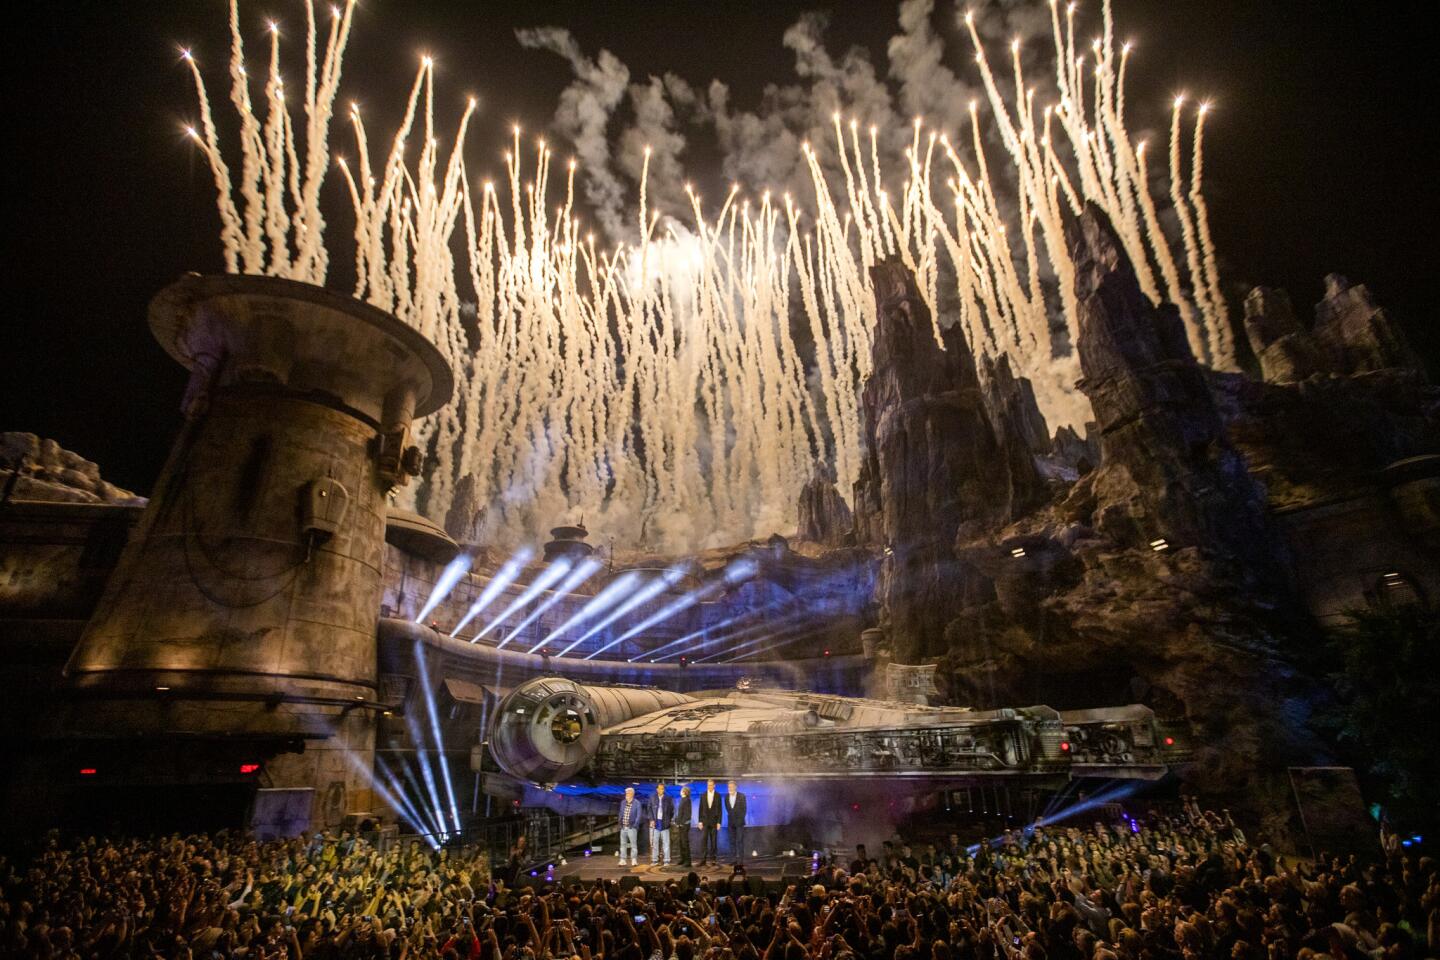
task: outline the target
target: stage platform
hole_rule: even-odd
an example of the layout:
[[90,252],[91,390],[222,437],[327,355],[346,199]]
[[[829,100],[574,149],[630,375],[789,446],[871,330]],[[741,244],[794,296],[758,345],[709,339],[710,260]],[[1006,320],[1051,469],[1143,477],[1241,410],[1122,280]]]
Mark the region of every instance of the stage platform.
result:
[[[651,885],[682,881],[693,871],[702,881],[726,879],[735,876],[734,865],[727,863],[711,866],[651,865],[643,860],[638,866],[621,866],[613,853],[593,854],[585,857],[582,851],[579,856],[567,857],[565,862],[555,861],[550,871],[545,863],[532,868],[534,876],[520,878],[521,884],[544,882],[549,878],[562,883],[573,878],[585,882],[603,879]],[[744,878],[762,882],[768,887],[772,884],[803,883],[813,874],[814,862],[807,852],[796,851],[796,856],[764,856],[746,858]]]

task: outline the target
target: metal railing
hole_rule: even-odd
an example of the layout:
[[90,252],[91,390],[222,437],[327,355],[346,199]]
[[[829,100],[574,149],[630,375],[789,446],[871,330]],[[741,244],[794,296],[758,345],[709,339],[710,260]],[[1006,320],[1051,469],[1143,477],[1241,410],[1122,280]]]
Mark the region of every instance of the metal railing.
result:
[[[526,810],[517,815],[500,818],[484,818],[473,820],[456,840],[458,844],[483,851],[496,871],[505,866],[521,835],[526,838],[526,851],[522,867],[527,870],[558,861],[566,851],[618,834],[618,819],[612,816],[586,815],[562,815],[546,810]],[[402,835],[399,839],[404,843],[414,835]]]

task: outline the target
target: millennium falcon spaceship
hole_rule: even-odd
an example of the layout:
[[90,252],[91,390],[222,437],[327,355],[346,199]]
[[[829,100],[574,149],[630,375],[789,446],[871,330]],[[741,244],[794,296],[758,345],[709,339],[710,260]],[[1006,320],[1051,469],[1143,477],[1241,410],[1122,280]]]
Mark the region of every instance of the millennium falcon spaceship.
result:
[[1149,708],[1139,705],[1061,713],[1043,705],[985,711],[770,689],[741,689],[685,694],[648,687],[591,685],[557,677],[539,677],[523,683],[501,701],[491,721],[488,743],[496,765],[514,779],[543,787],[572,783],[749,778],[781,778],[794,781],[942,782],[952,784],[1063,779],[1069,777],[1156,779],[1188,756],[1181,727],[1159,722]]

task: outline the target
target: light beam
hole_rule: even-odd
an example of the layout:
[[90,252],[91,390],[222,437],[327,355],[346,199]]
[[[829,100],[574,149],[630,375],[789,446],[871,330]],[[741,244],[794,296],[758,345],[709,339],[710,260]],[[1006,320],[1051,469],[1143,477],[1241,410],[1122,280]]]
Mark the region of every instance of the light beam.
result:
[[[454,637],[481,613],[483,613],[518,576],[533,554],[532,549],[525,547],[516,552],[486,584],[478,598],[474,601],[460,621],[451,632],[449,636]],[[478,638],[472,638],[471,643],[476,642]]]

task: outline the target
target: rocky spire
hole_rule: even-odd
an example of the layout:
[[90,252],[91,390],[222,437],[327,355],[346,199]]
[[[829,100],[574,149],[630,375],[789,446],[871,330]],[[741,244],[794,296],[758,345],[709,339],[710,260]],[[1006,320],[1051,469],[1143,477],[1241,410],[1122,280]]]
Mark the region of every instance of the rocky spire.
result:
[[1209,553],[1240,558],[1243,568],[1262,576],[1274,570],[1276,541],[1267,527],[1263,494],[1226,435],[1203,372],[1190,351],[1177,310],[1170,304],[1154,305],[1144,296],[1112,225],[1098,208],[1089,203],[1081,215],[1066,222],[1067,238],[1076,267],[1078,350],[1083,376],[1078,386],[1090,400],[1099,424],[1107,492],[1115,506],[1098,518],[1105,533],[1128,545],[1155,544],[1158,549],[1196,546]]
[[1343,275],[1332,273],[1325,278],[1326,296],[1315,307],[1314,336],[1335,371],[1344,374],[1361,373],[1391,368],[1412,369],[1423,376],[1423,364],[1408,342],[1402,326],[1375,302],[1368,288],[1362,284],[1352,284]]
[[836,478],[833,468],[818,462],[813,475],[801,490],[798,505],[798,539],[827,546],[838,546],[850,536],[853,524],[852,512],[836,487]]
[[944,628],[960,608],[953,585],[954,545],[958,533],[987,526],[1008,517],[1012,499],[1010,469],[987,414],[973,356],[955,325],[943,331],[944,349],[936,343],[931,315],[910,271],[895,257],[870,268],[878,305],[871,374],[861,393],[866,452],[855,494],[857,535],[886,552],[876,593],[898,662],[911,662],[941,649]]
[[982,385],[990,418],[997,440],[1003,451],[1009,475],[1010,505],[1009,516],[1023,513],[1048,500],[1048,492],[1036,465],[1036,457],[1050,455],[1051,445],[1045,420],[1039,409],[1031,381],[1012,373],[1008,358],[1003,354],[996,358],[982,357]]

